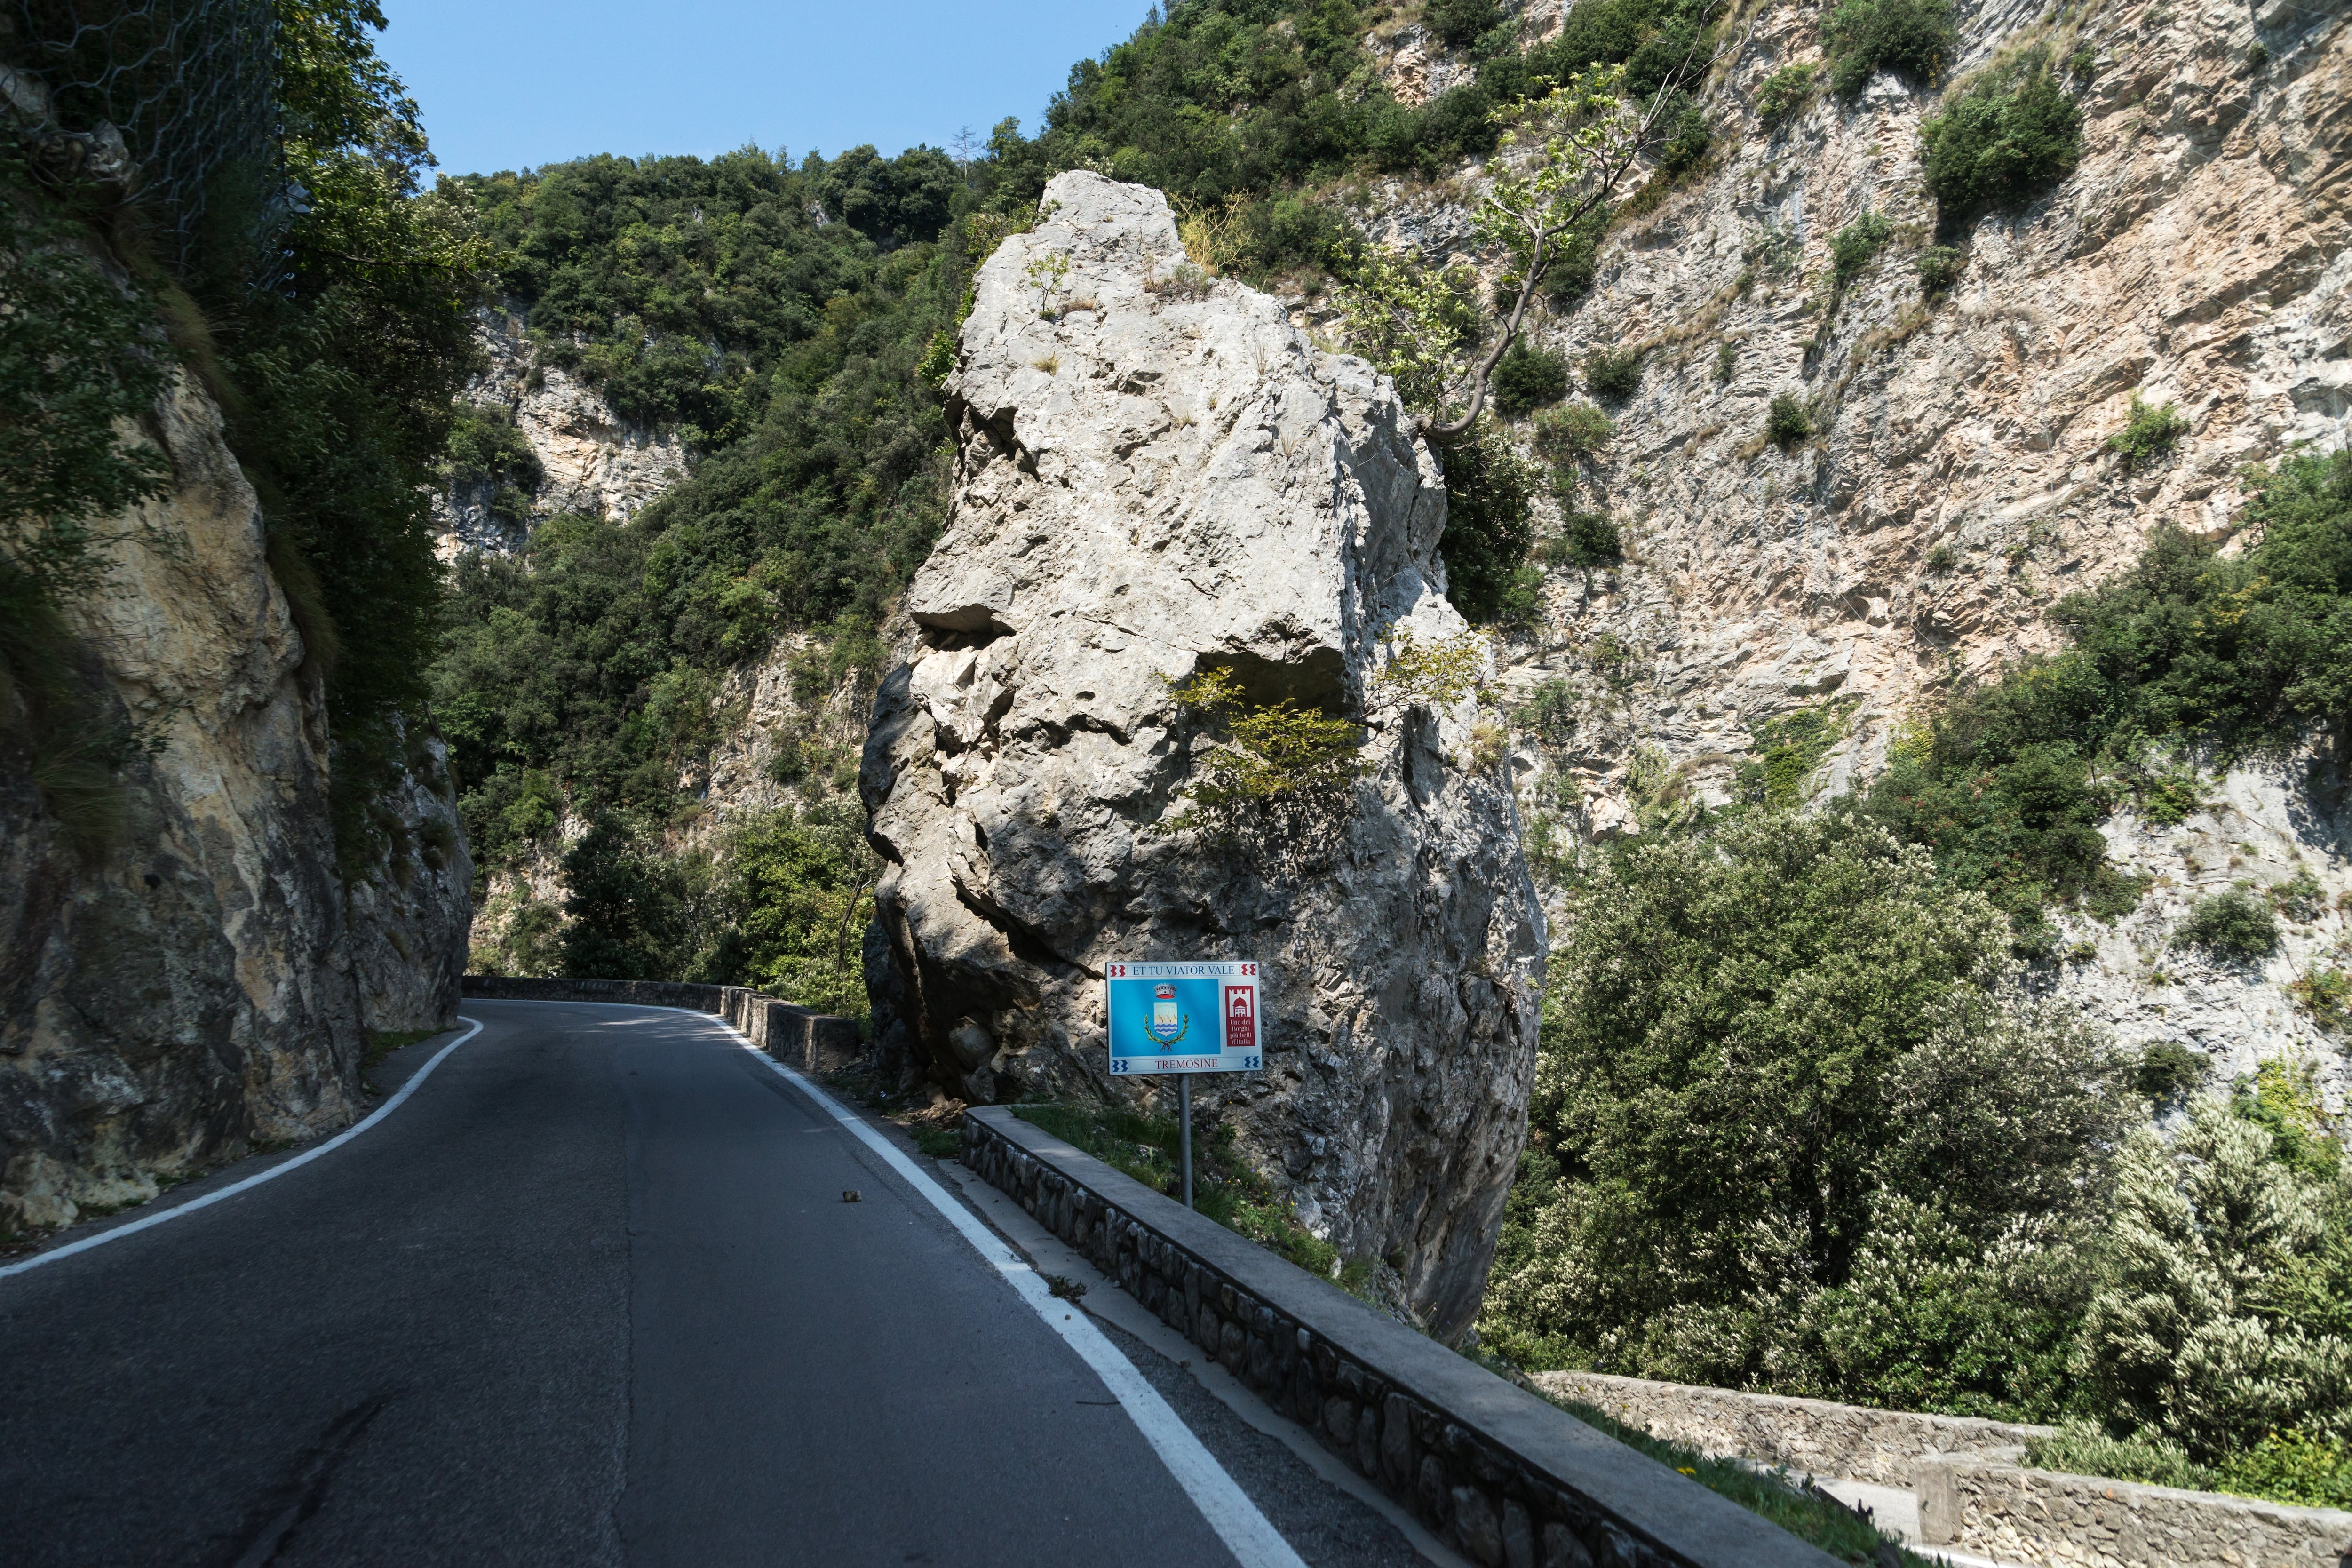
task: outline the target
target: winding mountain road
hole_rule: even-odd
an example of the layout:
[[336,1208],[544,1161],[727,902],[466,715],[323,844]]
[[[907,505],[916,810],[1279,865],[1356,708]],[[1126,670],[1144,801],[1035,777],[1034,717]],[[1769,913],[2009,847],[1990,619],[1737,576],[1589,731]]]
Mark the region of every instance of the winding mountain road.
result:
[[[117,1241],[0,1272],[0,1557],[20,1567],[167,1564],[1234,1564],[1282,1568],[1302,1562],[1254,1502],[1301,1485],[1232,1461],[1238,1441],[1151,1392],[1148,1352],[1120,1348],[1042,1286],[965,1207],[870,1127],[786,1078],[709,1017],[650,1008],[474,1001],[467,1014],[483,1026],[380,1122],[301,1167]],[[1374,1520],[1298,1542],[1317,1563],[1404,1561]],[[184,1205],[241,1177],[234,1172],[172,1196]]]

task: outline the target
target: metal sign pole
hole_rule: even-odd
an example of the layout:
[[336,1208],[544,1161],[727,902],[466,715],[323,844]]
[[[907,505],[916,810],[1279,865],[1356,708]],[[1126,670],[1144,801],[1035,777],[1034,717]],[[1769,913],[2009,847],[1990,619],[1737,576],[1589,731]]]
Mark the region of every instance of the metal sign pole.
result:
[[1181,1073],[1180,1078],[1180,1132],[1182,1196],[1185,1206],[1189,1209],[1193,1208],[1193,1173],[1191,1123],[1192,1118],[1191,1073]]

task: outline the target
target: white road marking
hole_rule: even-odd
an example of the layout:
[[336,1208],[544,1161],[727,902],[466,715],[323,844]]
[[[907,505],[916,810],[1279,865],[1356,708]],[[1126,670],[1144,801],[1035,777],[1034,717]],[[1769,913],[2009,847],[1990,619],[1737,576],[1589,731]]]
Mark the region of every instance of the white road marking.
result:
[[290,1172],[352,1141],[390,1115],[450,1054],[481,1030],[482,1023],[461,1016],[458,1021],[472,1026],[414,1073],[390,1099],[361,1121],[331,1139],[267,1170],[176,1205],[1,1268],[0,1279],[22,1273],[194,1213]]
[[725,1021],[706,1014],[690,1014],[722,1026],[756,1058],[808,1096],[886,1162],[942,1215],[1009,1283],[1021,1297],[1098,1375],[1243,1568],[1306,1568],[1304,1563],[1156,1390],[1086,1314],[1063,1310],[1036,1270],[859,1115],[840,1104],[805,1077],[761,1051]]

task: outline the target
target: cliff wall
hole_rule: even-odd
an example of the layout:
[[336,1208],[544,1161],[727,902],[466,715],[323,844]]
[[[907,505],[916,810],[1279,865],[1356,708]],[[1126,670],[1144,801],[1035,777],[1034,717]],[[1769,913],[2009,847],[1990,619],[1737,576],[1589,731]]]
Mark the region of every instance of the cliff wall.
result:
[[[382,880],[344,886],[328,815],[329,749],[320,682],[269,562],[261,512],[209,398],[184,374],[158,401],[145,434],[171,461],[171,492],[97,531],[112,537],[109,583],[69,611],[95,679],[79,752],[31,741],[16,695],[0,719],[0,883],[20,895],[0,902],[0,1229],[67,1223],[82,1211],[152,1197],[164,1179],[268,1142],[303,1139],[347,1123],[360,1108],[366,1030],[438,1026],[454,1013],[471,881],[446,773],[376,809],[408,830],[408,853],[386,856]],[[93,759],[112,768],[112,784],[68,800],[59,784]]]

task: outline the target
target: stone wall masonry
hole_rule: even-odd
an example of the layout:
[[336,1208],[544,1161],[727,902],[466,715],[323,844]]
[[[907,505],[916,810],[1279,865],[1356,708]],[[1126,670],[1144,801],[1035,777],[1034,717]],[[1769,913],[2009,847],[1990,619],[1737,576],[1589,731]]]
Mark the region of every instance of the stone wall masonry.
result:
[[2262,1500],[2026,1468],[2013,1463],[2017,1450],[1992,1454],[1935,1456],[1919,1461],[1917,1487],[1923,1545],[1948,1546],[2015,1563],[2061,1568],[2334,1568],[2352,1559],[2352,1511],[2296,1507]]
[[1915,1485],[1915,1467],[1923,1458],[2016,1447],[2056,1429],[2034,1425],[1859,1407],[1819,1400],[1755,1394],[1585,1372],[1537,1373],[1535,1380],[1547,1393],[1586,1403],[1656,1437],[1689,1445],[1711,1456],[1735,1456],[1817,1476],[1906,1487]]
[[467,998],[612,1003],[676,1007],[714,1014],[719,1013],[721,986],[674,982],[517,977],[468,974],[463,977],[462,993]]
[[715,1014],[743,1033],[758,1048],[806,1072],[828,1072],[854,1064],[864,1052],[856,1021],[826,1015],[746,988],[691,983],[466,975],[462,984],[465,996],[490,999],[604,1002],[676,1007]]
[[1828,1568],[1828,1555],[1250,1242],[993,1106],[966,1112],[961,1158],[1173,1328],[1177,1329],[1469,1557],[1488,1568]]

